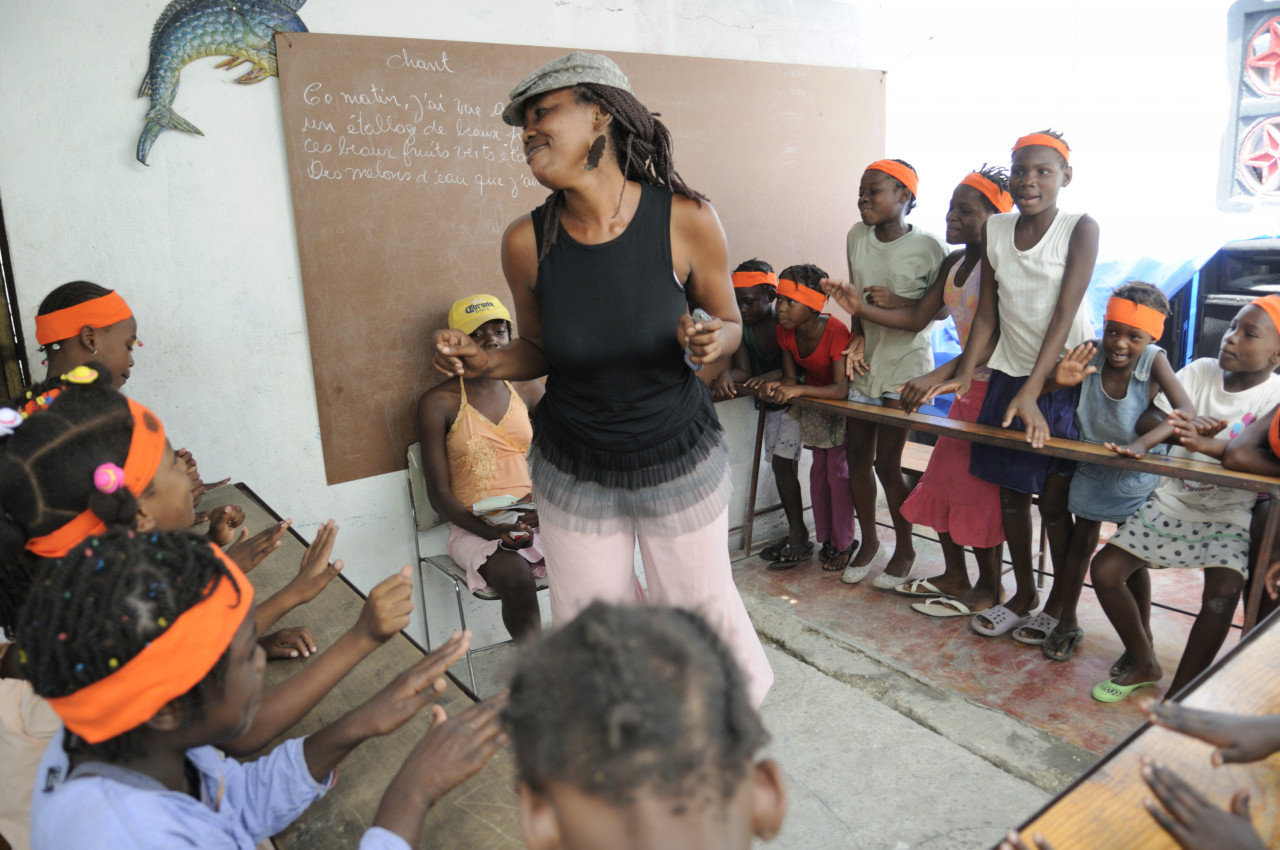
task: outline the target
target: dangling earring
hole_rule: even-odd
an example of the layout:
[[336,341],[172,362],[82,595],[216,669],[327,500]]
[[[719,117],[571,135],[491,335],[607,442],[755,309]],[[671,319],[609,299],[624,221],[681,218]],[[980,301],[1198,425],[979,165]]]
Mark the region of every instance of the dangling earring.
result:
[[598,167],[603,155],[606,145],[606,140],[604,134],[599,134],[594,141],[589,151],[584,170],[591,171]]

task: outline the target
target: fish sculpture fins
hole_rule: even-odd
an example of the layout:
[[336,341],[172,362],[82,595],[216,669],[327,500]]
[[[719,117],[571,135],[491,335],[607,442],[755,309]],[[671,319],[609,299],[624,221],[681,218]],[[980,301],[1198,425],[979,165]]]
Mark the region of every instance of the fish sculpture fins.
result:
[[149,151],[155,141],[164,130],[169,129],[177,130],[196,135],[204,135],[200,129],[179,115],[171,109],[159,110],[157,114],[148,113],[144,127],[137,146],[137,160],[146,166]]

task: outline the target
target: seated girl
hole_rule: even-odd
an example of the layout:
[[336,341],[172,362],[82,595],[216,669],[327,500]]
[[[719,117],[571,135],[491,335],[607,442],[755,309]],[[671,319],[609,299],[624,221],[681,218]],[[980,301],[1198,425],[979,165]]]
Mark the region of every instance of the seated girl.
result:
[[[427,493],[433,508],[452,525],[447,552],[467,572],[469,589],[474,593],[491,587],[501,599],[504,625],[517,641],[541,629],[536,580],[547,575],[534,512],[525,513],[519,521],[493,525],[472,512],[475,504],[502,495],[523,502],[530,500],[532,488],[525,457],[533,436],[529,413],[543,397],[543,385],[537,381],[510,382],[490,378],[452,378],[422,394],[417,411]],[[449,312],[449,328],[464,331],[485,351],[503,348],[511,344],[511,316],[500,300],[492,295],[478,294],[455,301]]]
[[768,842],[779,832],[786,809],[786,790],[780,767],[771,759],[757,757],[768,738],[760,717],[748,701],[743,675],[720,636],[699,616],[683,609],[617,607],[595,602],[572,621],[522,653],[503,718],[515,751],[521,827],[525,845],[533,850],[665,850],[695,847],[707,850],[748,850],[756,837]]

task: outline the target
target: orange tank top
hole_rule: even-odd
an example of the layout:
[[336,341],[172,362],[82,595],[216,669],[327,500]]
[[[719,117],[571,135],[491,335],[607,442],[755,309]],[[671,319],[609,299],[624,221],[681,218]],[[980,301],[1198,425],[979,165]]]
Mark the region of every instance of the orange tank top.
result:
[[505,494],[519,499],[531,493],[531,483],[525,458],[534,434],[526,405],[509,382],[504,382],[510,394],[510,402],[502,419],[496,425],[467,402],[464,380],[460,379],[461,408],[446,436],[446,449],[448,457],[451,489],[456,499],[468,509],[479,500]]

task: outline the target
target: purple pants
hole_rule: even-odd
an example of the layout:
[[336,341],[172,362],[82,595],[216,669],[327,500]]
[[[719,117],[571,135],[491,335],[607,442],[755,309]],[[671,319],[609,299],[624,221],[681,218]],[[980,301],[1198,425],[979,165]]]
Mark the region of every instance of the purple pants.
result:
[[852,545],[855,538],[855,514],[852,502],[845,444],[832,448],[809,447],[814,459],[810,472],[810,491],[816,536],[819,543],[829,543],[841,550],[846,550]]

